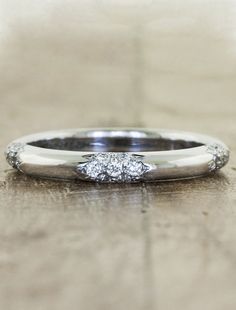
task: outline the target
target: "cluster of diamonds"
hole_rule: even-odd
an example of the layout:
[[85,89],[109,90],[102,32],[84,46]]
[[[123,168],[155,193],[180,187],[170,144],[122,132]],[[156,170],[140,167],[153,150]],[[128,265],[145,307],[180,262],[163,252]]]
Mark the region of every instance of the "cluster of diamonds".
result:
[[12,143],[7,149],[5,154],[7,162],[14,168],[17,168],[18,170],[20,163],[19,154],[23,151],[24,145],[21,143]]
[[86,179],[93,180],[99,182],[131,182],[140,180],[143,174],[151,168],[149,166],[143,163],[141,159],[143,157],[136,155],[132,155],[128,153],[98,153],[98,154],[87,156],[88,161],[86,163],[78,164],[77,169],[78,172],[84,174]]
[[229,158],[229,151],[225,148],[222,146],[218,144],[213,144],[208,146],[207,151],[208,153],[212,154],[213,158],[212,159],[209,163],[209,169],[210,171],[214,171],[219,169],[221,168],[228,162]]

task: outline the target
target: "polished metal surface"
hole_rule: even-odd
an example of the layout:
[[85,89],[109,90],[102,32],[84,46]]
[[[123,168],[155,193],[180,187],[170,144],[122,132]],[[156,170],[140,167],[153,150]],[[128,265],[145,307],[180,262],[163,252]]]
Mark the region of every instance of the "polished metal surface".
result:
[[[131,182],[142,181],[171,180],[181,178],[193,178],[214,172],[221,168],[229,161],[229,151],[226,145],[217,139],[204,135],[187,132],[161,129],[129,129],[113,128],[111,129],[76,129],[45,132],[24,137],[14,141],[7,147],[6,156],[9,164],[23,173],[39,177],[70,179],[76,179],[101,182]],[[110,174],[106,173],[106,169],[112,170]],[[123,158],[126,158],[126,164],[123,163]]]

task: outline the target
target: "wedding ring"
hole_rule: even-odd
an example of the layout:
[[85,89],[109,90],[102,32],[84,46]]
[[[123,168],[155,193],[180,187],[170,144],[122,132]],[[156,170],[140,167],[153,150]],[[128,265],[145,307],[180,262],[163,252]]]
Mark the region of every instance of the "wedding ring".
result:
[[225,144],[219,140],[205,135],[172,130],[158,129],[134,129],[112,128],[110,129],[76,129],[45,132],[28,136],[15,140],[8,146],[5,154],[9,164],[23,173],[36,177],[70,179],[77,179],[86,181],[105,182],[128,182],[170,180],[198,177],[212,173],[223,167],[229,161],[229,150]]

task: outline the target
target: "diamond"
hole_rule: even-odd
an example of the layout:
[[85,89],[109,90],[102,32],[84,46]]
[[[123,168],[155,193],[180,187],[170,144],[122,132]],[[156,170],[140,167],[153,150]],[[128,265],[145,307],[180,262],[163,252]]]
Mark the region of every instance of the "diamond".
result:
[[94,161],[90,162],[87,166],[87,174],[93,176],[91,177],[95,178],[100,174],[102,173],[102,168],[97,161]]
[[82,164],[78,164],[77,169],[78,173],[82,173],[87,179],[94,180],[100,182],[128,182],[140,180],[143,174],[151,168],[146,164],[144,164],[141,160],[142,157],[126,153],[98,153],[98,154],[87,156],[88,160],[87,162]]
[[209,153],[212,155],[212,158],[208,165],[210,171],[214,171],[219,169],[221,168],[228,162],[229,158],[229,153],[228,149],[225,148],[219,144],[213,144],[208,146],[207,151]]
[[23,151],[24,145],[25,144],[19,143],[12,143],[7,149],[5,154],[7,162],[9,163],[9,165],[13,167],[18,169],[20,164],[19,154]]
[[124,172],[133,177],[138,177],[141,173],[142,175],[143,167],[143,163],[140,161],[134,160],[136,159],[131,158],[130,160],[125,162],[124,165]]

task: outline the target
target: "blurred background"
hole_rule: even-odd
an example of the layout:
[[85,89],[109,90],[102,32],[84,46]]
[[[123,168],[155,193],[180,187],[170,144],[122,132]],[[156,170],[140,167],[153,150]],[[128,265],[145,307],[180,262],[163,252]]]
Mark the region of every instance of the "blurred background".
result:
[[[0,120],[1,132],[8,133],[8,137],[3,139],[1,144],[21,135],[42,130],[76,127],[121,126],[160,127],[200,131],[224,137],[226,133],[231,133],[236,115],[236,74],[236,7],[234,1],[191,0],[187,1],[151,0],[46,0],[42,1],[22,0],[0,0]],[[219,114],[228,120],[225,126],[219,126]]]

